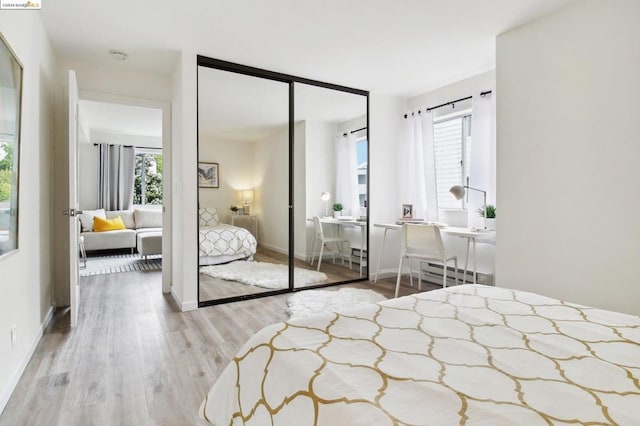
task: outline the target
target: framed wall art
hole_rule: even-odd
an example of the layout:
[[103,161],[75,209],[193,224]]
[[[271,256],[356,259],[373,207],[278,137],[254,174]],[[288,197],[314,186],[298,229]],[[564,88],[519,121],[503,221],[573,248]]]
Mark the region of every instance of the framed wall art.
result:
[[219,188],[219,163],[198,162],[198,183],[199,187],[204,188]]

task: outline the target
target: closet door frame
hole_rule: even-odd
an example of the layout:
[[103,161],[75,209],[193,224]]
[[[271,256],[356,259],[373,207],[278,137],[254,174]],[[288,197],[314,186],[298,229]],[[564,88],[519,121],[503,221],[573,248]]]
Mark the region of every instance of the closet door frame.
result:
[[[198,308],[203,307],[302,291],[346,284],[356,282],[367,281],[369,276],[370,252],[370,217],[368,213],[365,233],[367,252],[367,262],[365,272],[362,277],[343,281],[315,285],[298,288],[294,288],[294,268],[295,264],[294,243],[294,211],[295,207],[294,192],[294,166],[295,82],[359,95],[366,97],[366,116],[368,145],[367,150],[367,178],[366,182],[367,196],[367,211],[371,212],[370,189],[370,138],[371,132],[369,110],[369,91],[324,82],[258,68],[199,55],[197,55],[197,70],[199,66],[276,81],[288,84],[289,106],[288,140],[289,144],[289,169],[288,241],[288,269],[289,277],[288,288],[204,301],[200,300],[200,275],[198,271]],[[199,72],[197,71],[196,94],[197,133],[196,148],[199,161],[199,141],[200,137],[199,128]],[[198,233],[196,240],[198,245],[196,253],[199,253],[199,208],[196,208],[197,213],[196,217]],[[197,164],[193,166],[197,175]],[[199,269],[199,258],[196,267]]]

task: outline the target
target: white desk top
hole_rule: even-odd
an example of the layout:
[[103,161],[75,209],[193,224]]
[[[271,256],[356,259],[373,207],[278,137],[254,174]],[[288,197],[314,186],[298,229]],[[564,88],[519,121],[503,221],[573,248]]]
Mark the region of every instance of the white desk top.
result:
[[[336,219],[332,217],[320,217],[320,222],[323,223],[334,224],[347,225],[366,226],[367,222],[365,221],[360,221],[355,219],[345,219],[347,220],[340,219]],[[308,221],[312,221],[314,219],[310,218],[309,217]]]
[[[451,235],[469,238],[481,238],[489,240],[494,240],[496,235],[495,231],[489,231],[477,230],[461,227],[445,226],[440,228],[441,233],[445,233]],[[386,224],[382,223],[375,223],[374,227],[384,228],[394,230],[398,230],[402,229],[402,225],[394,223],[390,223]]]

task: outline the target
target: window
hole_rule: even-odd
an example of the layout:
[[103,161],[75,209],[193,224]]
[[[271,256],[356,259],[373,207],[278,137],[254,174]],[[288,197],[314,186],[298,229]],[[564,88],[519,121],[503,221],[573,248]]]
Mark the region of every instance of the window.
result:
[[360,207],[366,207],[367,203],[367,170],[368,166],[367,159],[367,150],[368,142],[366,138],[356,140],[356,152],[357,160],[358,194]]
[[438,204],[440,209],[465,209],[465,200],[457,200],[448,192],[453,185],[465,185],[470,172],[471,124],[471,114],[467,112],[453,117],[449,116],[434,120],[434,143]]
[[136,150],[134,188],[134,205],[161,205],[163,196],[162,187],[162,181],[163,159],[162,154],[150,150],[140,151]]

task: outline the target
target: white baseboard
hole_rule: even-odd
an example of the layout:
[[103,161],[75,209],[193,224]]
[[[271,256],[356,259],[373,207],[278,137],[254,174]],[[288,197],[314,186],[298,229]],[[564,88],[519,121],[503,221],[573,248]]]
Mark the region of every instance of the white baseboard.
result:
[[174,286],[171,286],[171,294],[181,311],[182,312],[184,312],[198,309],[198,303],[197,301],[193,301],[183,302],[174,290]]
[[46,315],[44,320],[37,331],[28,350],[12,376],[5,389],[3,389],[0,395],[0,414],[2,413],[8,402],[28,364],[31,359],[36,348],[45,330],[52,319],[55,306],[51,305]]

